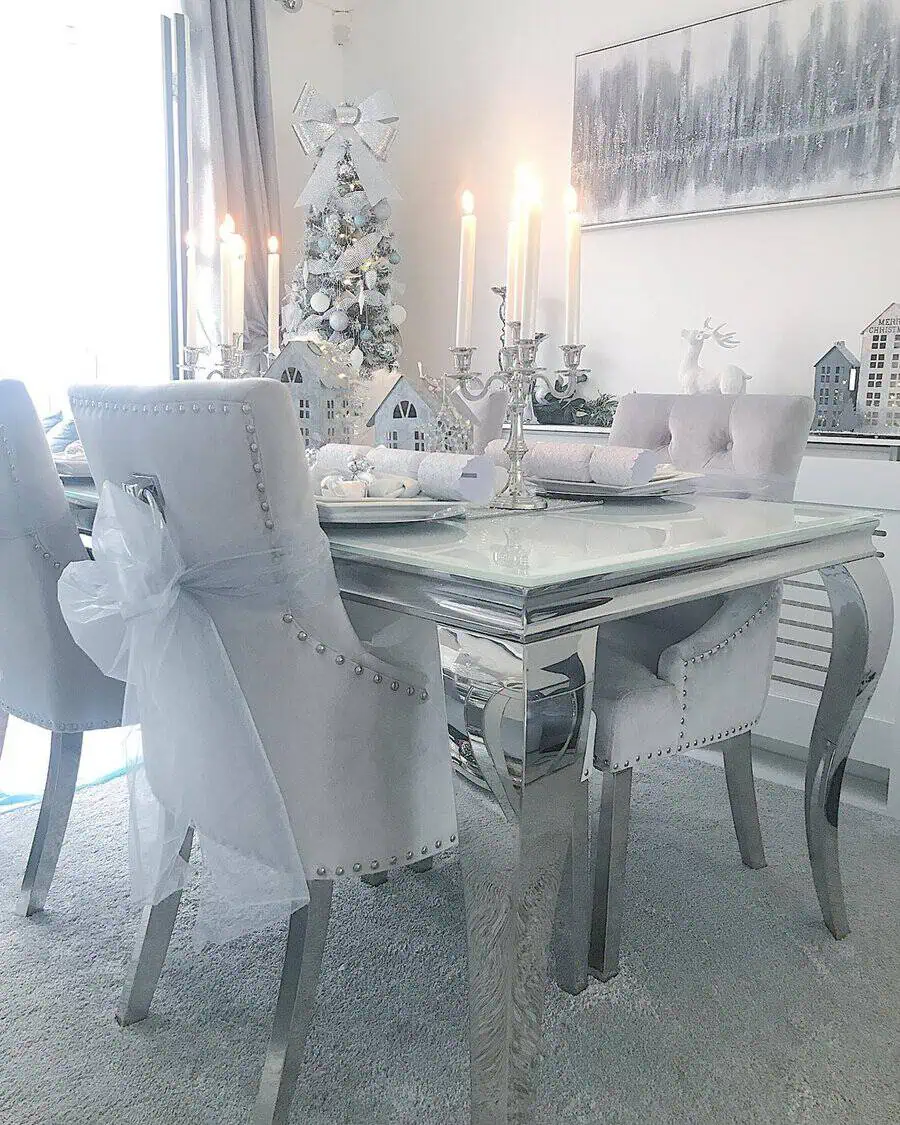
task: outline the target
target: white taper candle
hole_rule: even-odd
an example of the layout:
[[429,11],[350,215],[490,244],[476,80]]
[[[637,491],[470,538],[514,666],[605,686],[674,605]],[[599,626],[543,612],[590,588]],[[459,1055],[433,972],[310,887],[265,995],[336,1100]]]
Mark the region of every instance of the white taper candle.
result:
[[524,229],[524,236],[522,278],[522,294],[521,339],[531,341],[535,337],[539,280],[542,209],[536,192],[523,206],[523,212],[520,221]]
[[472,324],[474,295],[476,234],[476,217],[474,213],[474,197],[470,191],[464,191],[461,200],[463,212],[461,222],[458,297],[455,343],[456,347],[471,347]]
[[571,344],[579,343],[580,326],[581,278],[581,216],[577,210],[578,199],[574,188],[568,187],[565,198],[566,212],[565,246],[566,250],[565,328],[565,343]]
[[[519,220],[515,218],[509,222],[508,231],[506,270],[506,286],[505,317],[507,325],[518,319],[517,314],[519,307]],[[507,344],[512,344],[511,336],[506,339]]]
[[231,262],[232,268],[231,297],[232,303],[231,326],[232,334],[244,334],[246,242],[240,235],[235,235],[231,242]]
[[185,343],[186,347],[200,347],[199,317],[197,304],[196,259],[197,248],[195,239],[192,233],[188,232],[185,238],[186,249],[185,254],[185,286],[186,308]]
[[221,343],[230,345],[232,341],[232,240],[235,234],[235,226],[234,221],[230,214],[226,214],[225,219],[219,228],[220,246],[220,303]]
[[271,236],[268,240],[267,279],[267,348],[270,353],[275,354],[279,351],[280,280],[280,264],[279,245],[277,237]]

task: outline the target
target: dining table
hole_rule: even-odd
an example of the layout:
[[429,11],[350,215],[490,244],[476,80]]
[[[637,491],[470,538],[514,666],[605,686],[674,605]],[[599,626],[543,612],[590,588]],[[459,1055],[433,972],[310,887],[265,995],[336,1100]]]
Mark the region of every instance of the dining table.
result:
[[[856,509],[697,495],[650,500],[552,501],[544,511],[519,513],[473,508],[462,518],[391,525],[337,524],[325,527],[344,600],[433,622],[439,632],[452,752],[458,770],[492,827],[489,855],[460,846],[469,954],[469,1040],[471,1067],[471,1119],[474,1125],[528,1125],[535,1120],[540,1068],[541,1026],[552,940],[557,984],[573,993],[587,986],[592,889],[586,844],[587,792],[593,764],[593,681],[604,674],[597,643],[598,629],[611,621],[818,570],[832,609],[832,642],[827,675],[810,741],[805,790],[807,839],[815,888],[827,924],[846,917],[838,854],[839,806],[844,769],[856,732],[883,668],[892,632],[892,597],[873,537],[880,516]],[[97,500],[93,485],[68,484],[67,495],[87,530]]]

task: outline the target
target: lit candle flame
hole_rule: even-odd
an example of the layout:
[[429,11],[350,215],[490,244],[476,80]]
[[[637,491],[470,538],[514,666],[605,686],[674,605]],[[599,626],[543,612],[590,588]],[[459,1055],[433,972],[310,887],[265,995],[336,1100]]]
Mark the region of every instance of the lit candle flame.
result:
[[233,217],[228,212],[224,220],[219,229],[219,234],[222,241],[226,241],[235,235],[236,227]]
[[570,185],[566,189],[564,196],[564,205],[567,212],[572,213],[578,211],[578,196],[574,187]]
[[186,247],[190,249],[196,246],[196,239],[192,231],[187,231],[184,239]]
[[472,192],[468,190],[462,192],[461,201],[462,212],[467,215],[470,215],[474,213],[474,196]]
[[279,246],[279,242],[277,237],[273,235],[268,238],[267,244],[269,253],[273,254],[278,253]]

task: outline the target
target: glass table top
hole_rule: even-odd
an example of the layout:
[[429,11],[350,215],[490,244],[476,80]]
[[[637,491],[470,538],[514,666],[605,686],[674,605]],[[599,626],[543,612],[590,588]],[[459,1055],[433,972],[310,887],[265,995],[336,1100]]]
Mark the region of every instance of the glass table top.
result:
[[[657,567],[661,570],[737,558],[877,526],[879,514],[856,509],[801,503],[780,503],[691,495],[676,500],[581,502],[555,500],[544,512],[506,513],[489,509],[471,509],[466,518],[401,525],[333,525],[326,528],[335,558],[378,564],[393,569],[457,576],[527,589],[601,575],[620,576]],[[92,482],[82,484],[66,483],[66,494],[74,506],[96,507],[97,494]]]
[[658,566],[661,570],[684,564],[717,562],[876,526],[878,514],[845,508],[693,496],[671,501],[589,503],[557,501],[546,511],[535,513],[506,513],[480,509],[467,518],[396,526],[334,526],[327,530],[335,557],[374,563],[396,569],[439,573],[528,588],[601,575],[617,576]]

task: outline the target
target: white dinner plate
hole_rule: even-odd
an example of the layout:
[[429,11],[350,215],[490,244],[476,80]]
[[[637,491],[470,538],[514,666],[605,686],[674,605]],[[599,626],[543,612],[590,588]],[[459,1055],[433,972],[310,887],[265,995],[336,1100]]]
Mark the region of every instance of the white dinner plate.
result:
[[677,471],[664,476],[660,476],[646,484],[623,487],[619,487],[591,482],[555,480],[551,479],[533,478],[532,482],[541,493],[550,496],[584,499],[644,499],[672,495],[684,495],[694,491],[698,480],[702,478],[703,474]]
[[316,497],[320,524],[393,524],[448,519],[465,515],[466,508],[463,503],[429,500],[409,499],[405,500],[389,499],[371,499],[360,501],[341,501],[327,500]]

